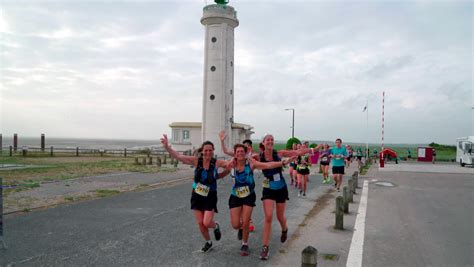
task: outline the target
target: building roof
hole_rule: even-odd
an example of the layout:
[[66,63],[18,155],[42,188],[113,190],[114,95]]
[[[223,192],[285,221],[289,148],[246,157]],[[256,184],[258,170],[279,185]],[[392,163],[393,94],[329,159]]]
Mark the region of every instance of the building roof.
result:
[[[169,127],[174,128],[200,128],[202,127],[202,123],[200,122],[172,122],[169,126]],[[232,123],[232,128],[235,129],[240,129],[252,131],[253,127],[247,124],[237,123]]]
[[169,126],[169,127],[174,128],[201,128],[202,123],[200,122],[172,122]]

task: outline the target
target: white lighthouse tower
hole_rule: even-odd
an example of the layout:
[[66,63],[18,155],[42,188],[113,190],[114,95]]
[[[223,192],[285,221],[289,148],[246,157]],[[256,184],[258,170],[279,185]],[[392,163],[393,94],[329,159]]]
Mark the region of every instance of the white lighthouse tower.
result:
[[211,141],[215,146],[215,155],[223,157],[223,153],[218,135],[221,130],[225,130],[227,135],[225,144],[229,149],[235,144],[251,138],[253,126],[234,122],[234,28],[239,25],[235,9],[227,4],[228,0],[215,0],[216,4],[208,5],[204,7],[201,22],[205,27],[204,75],[203,86],[203,95],[202,122],[174,122],[170,124],[172,131],[172,138],[171,142],[174,148],[179,151],[194,150],[198,148],[205,141]]
[[215,1],[219,4],[214,4],[204,7],[201,22],[205,27],[205,45],[203,97],[202,134],[202,141],[209,140],[215,144],[215,155],[222,155],[222,152],[218,135],[221,130],[225,130],[227,134],[226,145],[228,147],[234,143],[232,132],[232,123],[234,123],[234,28],[238,26],[239,22],[237,18],[235,9],[228,5],[227,6],[225,1]]

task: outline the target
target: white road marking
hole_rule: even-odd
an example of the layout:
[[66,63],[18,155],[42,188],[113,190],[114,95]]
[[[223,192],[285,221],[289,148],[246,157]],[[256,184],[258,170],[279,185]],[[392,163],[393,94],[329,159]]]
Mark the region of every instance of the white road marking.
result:
[[366,212],[367,208],[368,190],[368,181],[365,179],[364,183],[357,216],[354,228],[354,233],[352,239],[346,266],[351,267],[362,266],[363,250],[364,245],[365,229]]

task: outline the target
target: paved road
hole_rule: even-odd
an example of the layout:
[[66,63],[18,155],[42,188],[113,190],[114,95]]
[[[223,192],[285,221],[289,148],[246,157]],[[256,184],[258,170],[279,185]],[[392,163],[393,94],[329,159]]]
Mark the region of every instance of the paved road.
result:
[[474,176],[470,174],[449,174],[441,172],[451,166],[432,166],[431,173],[412,172],[414,168],[423,169],[426,165],[413,165],[404,171],[390,172],[386,171],[373,173],[378,180],[393,183],[396,187],[387,187],[378,185],[374,182],[370,183],[369,189],[363,260],[363,266],[474,266],[474,225],[473,216]]
[[[190,183],[141,192],[131,192],[113,197],[62,206],[42,211],[37,211],[24,215],[13,215],[6,218],[5,227],[8,250],[0,250],[0,265],[16,264],[23,265],[97,265],[101,266],[132,265],[209,265],[216,266],[225,264],[259,265],[263,264],[258,258],[261,241],[262,210],[261,202],[257,200],[257,205],[253,216],[257,229],[250,239],[251,256],[242,258],[239,254],[240,244],[236,237],[236,232],[230,229],[229,214],[227,203],[231,180],[219,181],[219,199],[217,220],[221,222],[223,234],[222,241],[214,241],[215,251],[205,255],[198,252],[203,243],[189,206],[190,192]],[[290,190],[290,199],[287,213],[291,235],[293,231],[304,218],[304,214],[313,207],[316,199],[328,186],[320,186],[313,175],[310,179],[310,193],[306,199],[298,199],[296,190]],[[280,227],[275,223],[270,247],[272,254],[277,252],[280,245],[279,240]],[[257,182],[257,197],[260,198],[261,188]]]

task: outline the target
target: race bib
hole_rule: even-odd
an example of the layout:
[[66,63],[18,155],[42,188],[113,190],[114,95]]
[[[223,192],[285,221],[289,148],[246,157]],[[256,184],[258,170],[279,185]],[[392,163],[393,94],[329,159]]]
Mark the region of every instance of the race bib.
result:
[[239,187],[235,189],[236,195],[236,196],[240,198],[244,198],[250,195],[250,190],[249,186],[241,186],[243,187]]
[[197,185],[195,189],[195,192],[200,195],[206,197],[207,197],[210,189],[209,187],[200,183],[197,183]]
[[325,156],[321,158],[321,161],[326,162],[328,161],[328,157],[326,156]]
[[274,174],[273,177],[273,181],[276,181],[274,182],[279,181],[280,181],[280,174],[278,173],[276,174]]
[[263,178],[262,186],[265,188],[269,188],[270,187],[269,183],[269,179],[265,178],[264,180]]

